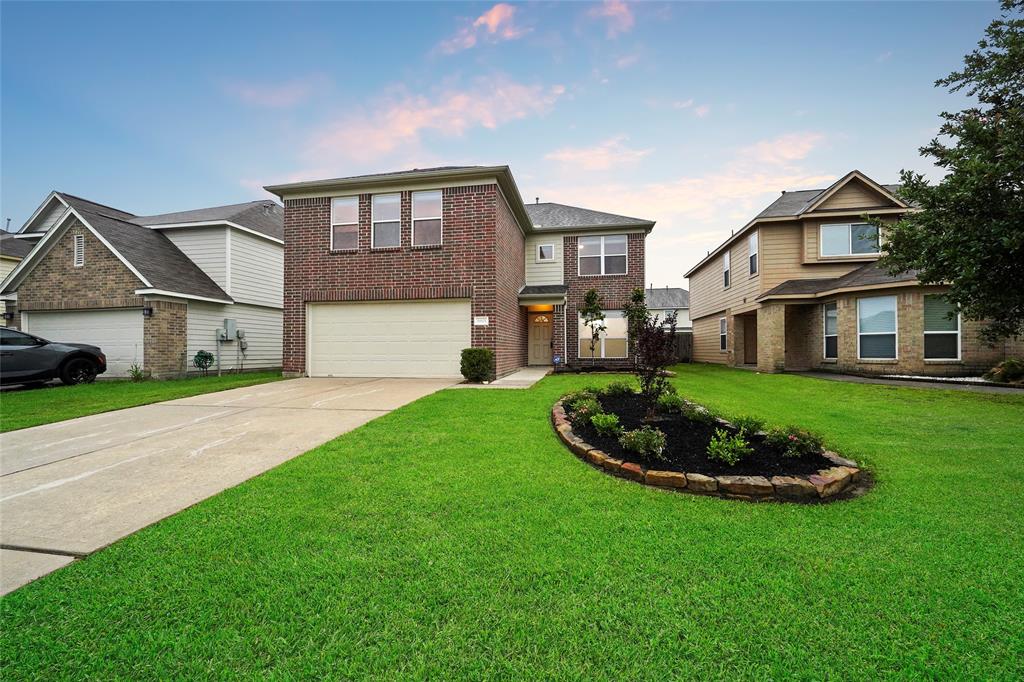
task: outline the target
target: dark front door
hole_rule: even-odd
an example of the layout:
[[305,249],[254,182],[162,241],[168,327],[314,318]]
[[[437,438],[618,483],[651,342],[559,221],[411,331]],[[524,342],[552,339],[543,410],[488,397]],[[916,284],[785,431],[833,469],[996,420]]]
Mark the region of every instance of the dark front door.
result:
[[757,364],[757,320],[755,315],[743,316],[744,340],[744,364]]

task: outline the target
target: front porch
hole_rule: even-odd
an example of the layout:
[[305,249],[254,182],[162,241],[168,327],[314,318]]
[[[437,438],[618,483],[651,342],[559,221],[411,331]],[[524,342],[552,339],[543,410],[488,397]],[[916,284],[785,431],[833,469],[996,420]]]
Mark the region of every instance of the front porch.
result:
[[730,322],[730,335],[732,343],[731,366],[753,368],[763,372],[804,371],[815,368],[820,364],[821,352],[813,352],[821,345],[820,305],[801,303],[766,303],[752,311],[732,316]]

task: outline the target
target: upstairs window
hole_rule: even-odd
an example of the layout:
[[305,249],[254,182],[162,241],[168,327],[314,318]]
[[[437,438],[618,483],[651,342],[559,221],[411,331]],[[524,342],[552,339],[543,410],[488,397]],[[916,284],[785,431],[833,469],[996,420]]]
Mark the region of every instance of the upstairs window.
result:
[[358,250],[358,197],[340,197],[332,199],[331,210],[331,241],[330,246],[331,250]]
[[413,209],[412,240],[413,246],[434,246],[442,244],[442,190],[412,192]]
[[578,272],[581,276],[604,275],[622,275],[627,273],[627,235],[609,235],[607,236],[579,237],[579,253]]
[[537,244],[536,258],[536,262],[540,263],[553,262],[554,260],[554,244]]
[[84,235],[75,235],[73,242],[73,263],[74,267],[80,267],[84,266],[85,260],[85,250]]
[[877,227],[866,223],[854,224],[824,224],[820,226],[820,255],[824,257],[839,256],[878,255],[879,251],[879,233]]
[[371,248],[378,248],[399,247],[401,243],[400,214],[401,194],[384,194],[372,196],[372,215]]
[[756,230],[748,237],[749,257],[749,273],[751,276],[757,274],[758,270],[758,234]]
[[824,327],[824,348],[823,353],[825,359],[838,359],[838,323],[837,302],[824,303],[823,309]]
[[731,281],[731,255],[729,250],[723,253],[723,288],[729,288]]
[[880,359],[895,360],[897,356],[897,296],[882,296],[858,299],[858,359]]
[[924,359],[929,360],[958,360],[960,356],[960,316],[955,311],[955,307],[940,295],[924,295]]

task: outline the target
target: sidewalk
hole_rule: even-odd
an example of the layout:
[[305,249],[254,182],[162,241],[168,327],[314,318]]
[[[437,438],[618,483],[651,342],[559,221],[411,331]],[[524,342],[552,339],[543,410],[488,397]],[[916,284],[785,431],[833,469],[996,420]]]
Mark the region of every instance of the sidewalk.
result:
[[528,389],[552,371],[550,367],[544,366],[542,367],[525,367],[488,384],[463,383],[450,387],[461,389]]
[[797,375],[820,379],[853,383],[880,384],[901,387],[963,391],[984,393],[1007,394],[1024,396],[1024,389],[1001,386],[993,386],[982,384],[916,380],[903,380],[867,377],[826,372],[803,371],[805,372],[791,372]]

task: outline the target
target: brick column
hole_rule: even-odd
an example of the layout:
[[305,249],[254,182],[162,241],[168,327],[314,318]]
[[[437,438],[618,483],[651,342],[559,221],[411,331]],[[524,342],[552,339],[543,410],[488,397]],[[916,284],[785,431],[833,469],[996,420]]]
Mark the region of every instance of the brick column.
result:
[[765,303],[757,311],[758,370],[765,372],[778,372],[785,369],[785,304],[777,303]]
[[187,304],[164,301],[152,301],[145,304],[152,307],[153,313],[151,317],[144,318],[144,353],[143,368],[155,378],[166,378],[182,376],[187,368],[186,350],[187,330]]

